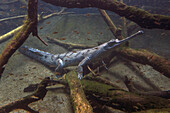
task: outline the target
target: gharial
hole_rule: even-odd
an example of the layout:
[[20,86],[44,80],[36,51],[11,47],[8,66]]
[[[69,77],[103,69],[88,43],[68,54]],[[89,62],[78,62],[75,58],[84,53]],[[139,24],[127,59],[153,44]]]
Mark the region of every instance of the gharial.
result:
[[26,47],[28,46],[24,46],[20,48],[19,47],[19,51],[25,55],[26,55],[46,65],[54,66],[56,67],[55,71],[60,72],[62,72],[63,68],[70,66],[74,66],[78,65],[77,70],[77,74],[79,79],[82,79],[83,77],[83,66],[86,66],[91,63],[97,61],[102,61],[103,63],[103,58],[104,60],[106,54],[108,54],[113,51],[113,48],[131,39],[140,34],[141,34],[145,33],[141,30],[137,32],[126,38],[122,40],[115,39],[111,39],[111,40],[100,45],[92,48],[81,50],[74,52],[73,51],[60,54],[54,54],[56,55],[47,52],[41,51],[37,49]]

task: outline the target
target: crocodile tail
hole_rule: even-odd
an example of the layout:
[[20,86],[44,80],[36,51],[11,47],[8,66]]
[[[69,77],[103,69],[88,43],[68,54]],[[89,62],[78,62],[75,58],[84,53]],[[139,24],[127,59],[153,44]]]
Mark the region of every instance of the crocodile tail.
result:
[[19,48],[19,52],[20,52],[25,55],[42,63],[46,65],[53,66],[57,65],[56,64],[54,60],[53,59],[54,55],[47,52],[41,51],[37,49],[32,48],[25,46]]

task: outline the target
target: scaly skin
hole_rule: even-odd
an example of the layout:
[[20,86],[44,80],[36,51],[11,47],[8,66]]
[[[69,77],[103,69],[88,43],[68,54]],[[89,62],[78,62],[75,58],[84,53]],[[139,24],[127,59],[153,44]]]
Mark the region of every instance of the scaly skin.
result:
[[83,78],[83,66],[85,66],[92,62],[98,61],[102,61],[106,56],[104,55],[106,55],[113,51],[113,48],[119,45],[124,42],[129,41],[127,40],[131,39],[140,34],[143,34],[143,31],[138,31],[138,32],[122,40],[118,40],[118,39],[115,40],[113,39],[105,43],[95,47],[78,51],[73,51],[61,54],[56,54],[56,55],[46,52],[38,50],[39,49],[30,48],[26,46],[20,48],[19,51],[25,55],[26,55],[46,65],[50,65],[51,66],[56,67],[56,71],[61,73],[64,67],[73,66],[77,66],[78,64],[77,70],[78,74],[78,78],[81,79]]

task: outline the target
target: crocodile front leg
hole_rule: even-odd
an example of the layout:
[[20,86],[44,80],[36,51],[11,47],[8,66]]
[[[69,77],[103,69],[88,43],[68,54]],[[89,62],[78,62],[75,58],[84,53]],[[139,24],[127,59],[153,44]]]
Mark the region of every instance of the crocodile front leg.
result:
[[59,57],[59,60],[58,58],[56,62],[57,66],[55,70],[55,72],[59,72],[56,74],[56,78],[59,78],[63,76],[62,72],[63,74],[63,69],[64,63]]
[[83,77],[83,66],[87,64],[88,61],[89,63],[90,59],[89,57],[85,57],[79,64],[77,68],[77,75],[79,79],[82,79]]

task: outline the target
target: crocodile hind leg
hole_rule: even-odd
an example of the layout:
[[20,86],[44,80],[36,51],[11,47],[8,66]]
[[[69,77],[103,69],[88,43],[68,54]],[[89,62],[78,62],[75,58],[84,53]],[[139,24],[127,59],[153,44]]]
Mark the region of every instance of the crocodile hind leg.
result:
[[85,57],[79,64],[77,68],[77,75],[79,79],[82,79],[83,77],[83,66],[87,64],[87,62],[91,59],[89,57]]

